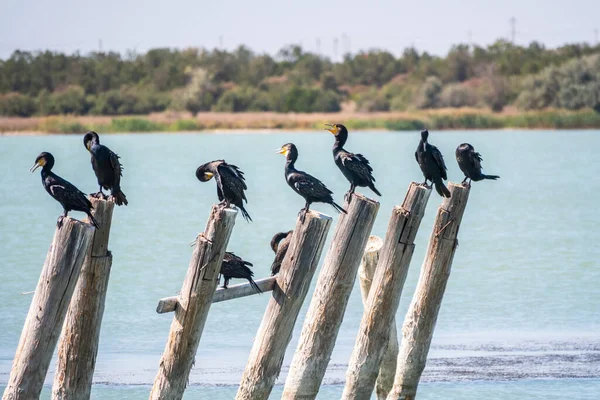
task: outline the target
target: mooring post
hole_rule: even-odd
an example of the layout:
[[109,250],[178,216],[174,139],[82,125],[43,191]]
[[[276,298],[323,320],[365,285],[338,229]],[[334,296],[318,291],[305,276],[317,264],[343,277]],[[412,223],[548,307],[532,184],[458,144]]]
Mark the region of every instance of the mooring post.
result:
[[331,222],[331,218],[311,210],[306,216],[304,223],[298,221],[294,230],[289,247],[277,278],[276,284],[255,339],[241,382],[236,398],[238,400],[266,400],[269,396],[281,369],[285,352],[292,336],[292,331],[319,261]]
[[[375,388],[376,394],[378,400],[385,400],[393,385],[399,346],[397,335],[396,320],[394,316],[390,326],[390,334],[387,346],[380,366]],[[377,236],[371,236],[367,244],[359,269],[359,273],[361,292],[363,304],[366,308],[369,293],[375,273],[379,258],[381,249],[383,246],[383,240]]]
[[406,315],[402,330],[402,340],[398,357],[396,374],[393,388],[388,396],[388,400],[414,400],[421,375],[425,365],[437,318],[448,279],[450,274],[452,261],[458,244],[457,236],[469,194],[469,187],[450,182],[449,187],[451,198],[444,198],[438,210],[426,255],[414,295]]
[[154,400],[163,399],[175,400],[182,398],[185,390],[201,336],[218,282],[218,278],[223,258],[235,221],[237,211],[214,204],[204,232],[197,237],[195,247],[183,285],[165,349],[161,358],[158,372],[149,398]]
[[431,190],[413,182],[410,185],[402,206],[394,206],[383,246],[370,290],[346,376],[346,383],[343,394],[342,399],[355,399],[366,400],[370,398],[378,376],[382,360],[387,348],[390,334],[390,328],[398,307],[400,298],[414,249],[414,241],[424,213]]
[[90,398],[92,382],[98,348],[101,325],[112,261],[112,256],[108,249],[108,243],[114,206],[114,202],[90,197],[94,209],[92,213],[100,227],[95,230],[90,250],[85,259],[68,310],[58,347],[58,358],[52,393],[52,399],[77,400]]
[[316,287],[304,323],[298,346],[294,355],[286,381],[282,399],[314,399],[317,395],[334,347],[338,333],[356,277],[361,258],[379,209],[379,203],[356,193],[352,195],[350,203],[345,204],[346,213],[340,216],[330,247],[320,272]]
[[94,228],[90,225],[68,217],[63,219],[62,226],[56,230],[41,273],[21,335],[14,359],[8,383],[2,400],[35,399],[39,398],[42,388],[59,336],[75,286],[81,270],[84,259],[91,245]]

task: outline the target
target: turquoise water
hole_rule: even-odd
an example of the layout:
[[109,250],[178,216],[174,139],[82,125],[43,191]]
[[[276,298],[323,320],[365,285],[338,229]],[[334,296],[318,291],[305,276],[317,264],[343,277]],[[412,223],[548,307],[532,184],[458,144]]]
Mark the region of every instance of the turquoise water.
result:
[[[432,133],[430,139],[445,155],[451,181],[463,180],[452,153],[458,144],[469,141],[483,155],[485,172],[501,175],[500,181],[474,183],[459,236],[460,241],[420,391],[421,398],[503,398],[514,394],[526,399],[549,398],[592,398],[590,393],[600,393],[600,295],[599,291],[600,219],[597,207],[600,131],[455,131]],[[199,183],[193,175],[198,164],[223,157],[247,173],[249,208],[254,223],[238,220],[228,249],[254,263],[257,278],[267,276],[272,257],[268,244],[274,232],[291,229],[303,202],[283,181],[283,157],[273,151],[291,140],[301,151],[297,166],[323,179],[341,203],[348,184],[334,165],[331,154],[332,136],[326,132],[267,134],[192,134],[102,135],[103,142],[121,155],[125,167],[122,187],[131,205],[115,210],[110,245],[114,258],[100,344],[93,399],[146,398],[155,374],[173,316],[155,314],[157,299],[174,294],[180,289],[191,254],[189,244],[204,227],[211,204],[216,200],[215,183]],[[5,384],[31,297],[19,293],[34,290],[61,208],[43,190],[38,173],[27,172],[40,151],[51,151],[56,159],[55,171],[88,193],[98,189],[81,136],[0,137],[0,305],[0,385]],[[192,373],[187,398],[232,399],[269,297],[263,295],[216,304],[211,310]],[[401,203],[410,180],[423,180],[413,155],[419,139],[418,133],[352,132],[347,148],[365,154],[371,161],[383,198],[373,234],[383,235],[393,206]],[[319,399],[334,399],[340,396],[346,368],[362,313],[360,291],[354,289]],[[397,319],[401,323],[416,283],[439,198],[434,192],[423,221]],[[302,326],[298,321],[279,382],[283,383]],[[330,206],[314,205],[315,209],[332,215]]]

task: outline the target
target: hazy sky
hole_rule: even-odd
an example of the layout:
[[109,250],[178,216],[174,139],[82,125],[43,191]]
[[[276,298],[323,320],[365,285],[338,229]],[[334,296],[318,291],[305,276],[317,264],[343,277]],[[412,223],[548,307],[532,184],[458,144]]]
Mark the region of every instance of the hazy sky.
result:
[[[178,0],[105,0],[97,1],[73,0],[0,0],[0,58],[6,58],[16,49],[32,50],[49,49],[69,52],[98,50],[101,41],[102,49],[121,51],[134,48],[139,52],[155,47],[219,47],[221,36],[223,47],[230,49],[244,43],[255,51],[275,53],[285,44],[298,43],[309,50],[316,51],[319,37],[321,53],[334,56],[334,37],[339,38],[338,55],[343,52],[349,40],[352,51],[371,48],[383,48],[397,54],[412,43],[419,49],[443,55],[453,43],[468,42],[469,34],[473,43],[488,44],[500,37],[510,37],[510,17],[516,17],[516,41],[523,44],[537,39],[551,47],[570,42],[594,42],[596,29],[600,29],[600,0],[504,0],[500,1],[472,0],[453,1],[445,0],[426,1],[312,0],[295,1],[273,0],[214,0],[210,1]],[[350,39],[344,40],[343,33]]]

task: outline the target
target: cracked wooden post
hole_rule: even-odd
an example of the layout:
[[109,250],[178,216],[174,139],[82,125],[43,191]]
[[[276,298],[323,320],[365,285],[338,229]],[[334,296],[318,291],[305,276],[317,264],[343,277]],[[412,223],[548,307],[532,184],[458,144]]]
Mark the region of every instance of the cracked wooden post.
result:
[[[396,369],[396,365],[399,346],[397,334],[396,321],[394,316],[390,326],[390,334],[387,346],[381,362],[375,388],[377,400],[385,400],[392,388]],[[381,248],[383,247],[383,240],[377,236],[371,236],[367,244],[359,269],[359,273],[361,292],[364,307],[366,307],[368,296],[373,280],[380,255]]]
[[402,330],[402,340],[398,357],[396,374],[393,388],[388,396],[388,400],[414,400],[421,375],[426,363],[428,353],[442,300],[451,269],[452,262],[458,243],[457,237],[460,225],[469,195],[469,188],[456,183],[449,183],[451,198],[444,198],[436,216],[426,255],[414,295],[405,318]]
[[414,241],[424,213],[431,190],[412,182],[402,205],[394,207],[369,294],[346,375],[346,383],[343,394],[341,399],[370,399],[379,373],[382,360],[388,345],[391,325],[396,313],[414,249]]
[[299,312],[307,293],[321,255],[331,222],[331,218],[311,210],[307,215],[304,223],[298,221],[294,230],[289,247],[277,278],[277,282],[258,331],[236,396],[236,400],[266,400],[269,396],[281,369],[285,352],[292,336],[292,332]]
[[318,392],[333,350],[351,292],[353,288],[361,258],[379,209],[379,203],[362,195],[355,193],[345,207],[347,213],[340,216],[330,247],[320,272],[315,291],[305,318],[301,336],[286,380],[282,399],[315,399]]
[[150,394],[150,399],[181,399],[183,395],[195,357],[198,346],[218,282],[218,278],[223,258],[235,221],[237,211],[217,205],[213,205],[204,233],[197,236],[196,243],[179,299],[164,352],[159,365],[159,369]]
[[52,393],[52,399],[78,400],[90,398],[91,388],[99,342],[100,331],[112,261],[112,256],[108,249],[108,244],[114,206],[114,202],[90,197],[93,207],[92,214],[98,222],[99,227],[94,234],[90,250],[85,259],[67,314],[58,348],[58,358]]
[[2,400],[33,399],[39,398],[42,388],[77,281],[86,255],[91,245],[94,228],[88,224],[68,217],[63,219],[62,227],[56,230],[41,273],[21,335],[14,359],[8,383]]

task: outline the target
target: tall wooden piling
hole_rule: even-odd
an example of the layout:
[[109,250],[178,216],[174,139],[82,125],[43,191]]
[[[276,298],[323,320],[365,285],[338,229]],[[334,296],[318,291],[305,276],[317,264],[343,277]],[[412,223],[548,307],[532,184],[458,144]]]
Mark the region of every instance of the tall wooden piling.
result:
[[183,285],[171,327],[169,337],[159,365],[159,369],[149,399],[181,399],[185,390],[201,336],[218,282],[218,278],[223,258],[235,221],[237,211],[214,205],[204,232],[197,237],[195,247]]
[[406,197],[402,205],[394,207],[377,267],[359,329],[355,346],[350,360],[346,378],[346,383],[342,397],[344,399],[370,399],[389,340],[391,325],[397,311],[401,294],[414,249],[414,240],[421,222],[431,190],[412,182],[409,188]]
[[451,269],[452,262],[458,243],[457,237],[460,225],[469,195],[469,188],[458,184],[450,183],[449,188],[452,198],[444,198],[437,214],[430,239],[426,257],[423,264],[416,290],[405,318],[402,330],[402,340],[399,352],[395,379],[393,388],[388,396],[388,400],[414,400],[421,375],[425,365],[437,318]]
[[76,283],[85,257],[91,245],[94,228],[89,224],[65,217],[61,228],[57,228],[43,267],[21,335],[14,359],[8,383],[3,395],[3,400],[35,399],[39,397],[59,336]]
[[324,244],[331,222],[331,218],[311,210],[306,216],[304,223],[298,221],[292,235],[291,242],[277,278],[277,282],[258,331],[241,382],[236,398],[238,400],[266,400],[269,396],[281,369],[286,348],[291,340],[293,328],[299,312],[305,298],[321,255]]
[[[377,400],[385,400],[392,388],[394,380],[399,346],[397,334],[396,321],[394,316],[390,325],[390,334],[387,346],[382,359],[375,388]],[[366,308],[369,293],[375,273],[379,258],[381,249],[383,246],[383,240],[377,236],[371,236],[367,244],[359,269],[359,273],[361,292],[363,304]]]
[[90,198],[94,208],[92,212],[99,225],[94,234],[90,250],[85,259],[67,314],[58,348],[58,358],[52,394],[53,399],[77,400],[90,398],[92,382],[99,342],[100,331],[106,295],[112,262],[112,256],[108,249],[108,244],[114,206],[114,202],[94,198]]
[[334,347],[350,295],[354,285],[359,265],[379,208],[379,203],[355,193],[345,207],[348,213],[340,216],[327,256],[321,269],[315,290],[304,323],[300,339],[284,387],[283,399],[314,399],[317,395]]

